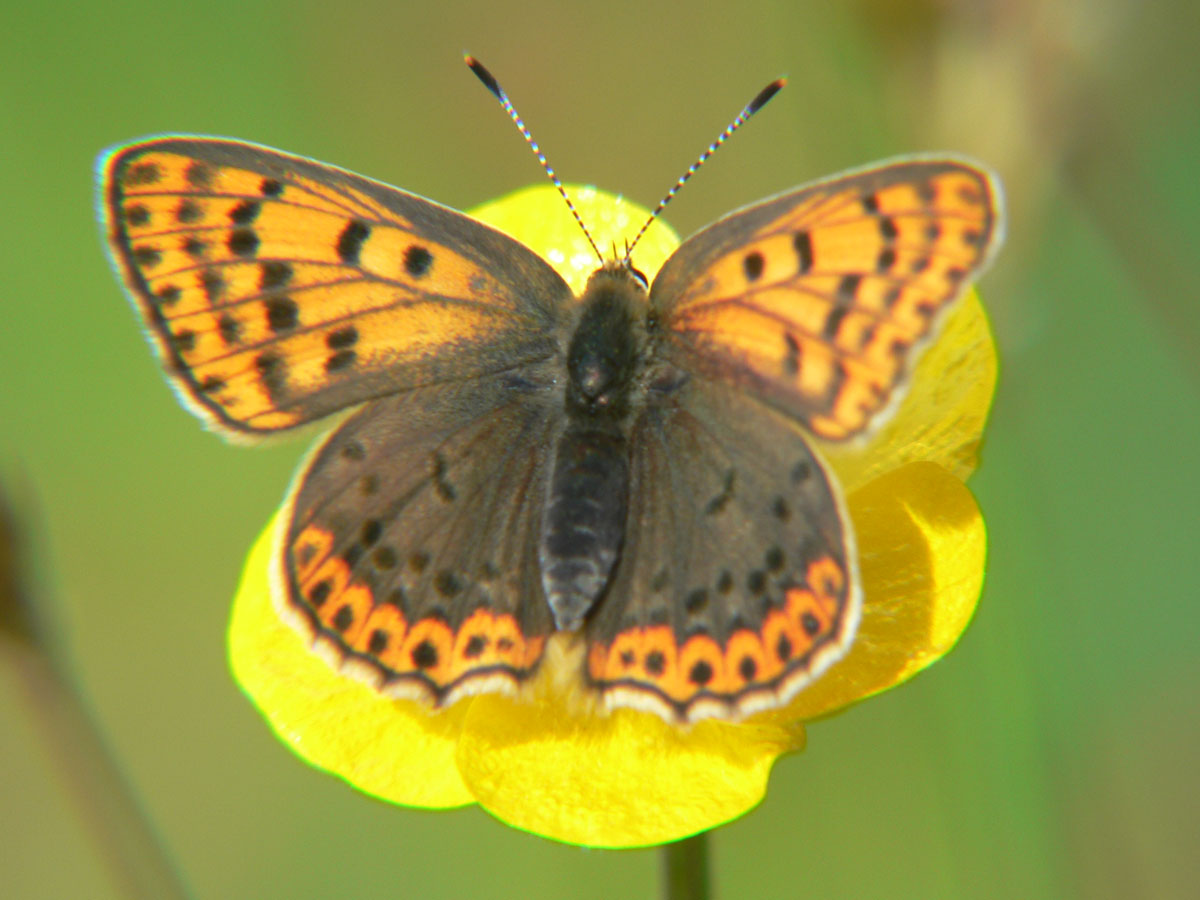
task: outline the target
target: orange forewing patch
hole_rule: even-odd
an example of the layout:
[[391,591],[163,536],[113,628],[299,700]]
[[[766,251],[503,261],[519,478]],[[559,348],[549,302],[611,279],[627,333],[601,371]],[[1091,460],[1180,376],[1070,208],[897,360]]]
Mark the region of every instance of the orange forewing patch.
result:
[[[409,363],[431,365],[449,348],[488,345],[520,319],[522,298],[497,281],[491,272],[353,186],[352,176],[339,174],[325,182],[290,170],[285,179],[173,150],[179,145],[230,147],[228,142],[169,140],[132,146],[113,154],[107,165],[109,227],[114,248],[168,368],[199,412],[215,413],[215,426],[262,433],[294,426],[387,390],[392,373]],[[266,157],[277,165],[285,156],[245,146],[248,164]],[[313,404],[310,399],[323,394],[331,399]]]
[[863,432],[889,403],[913,363],[914,349],[931,335],[942,314],[986,260],[995,238],[997,203],[990,177],[964,164],[897,164],[798,192],[776,218],[749,231],[735,249],[718,254],[691,281],[692,286],[672,307],[670,329],[716,373],[757,384],[770,394],[789,396],[806,416],[806,424],[821,437],[837,441]]

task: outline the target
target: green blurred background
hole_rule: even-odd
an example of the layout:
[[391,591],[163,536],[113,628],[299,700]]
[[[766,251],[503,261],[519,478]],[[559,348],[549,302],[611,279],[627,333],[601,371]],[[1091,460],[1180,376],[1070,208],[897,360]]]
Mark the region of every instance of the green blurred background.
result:
[[[791,86],[697,177],[667,217],[685,235],[728,210],[803,181],[893,154],[946,149],[975,155],[1000,171],[1009,197],[1009,243],[982,285],[1002,351],[1002,378],[975,488],[991,530],[988,582],[976,620],[955,652],[913,683],[811,728],[807,752],[780,761],[762,807],[714,835],[716,886],[725,897],[1194,897],[1200,824],[1200,653],[1200,317],[1197,313],[1200,129],[1199,4],[1099,0],[940,2],[543,3],[262,2],[4,4],[0,16],[0,259],[0,474],[36,545],[34,583],[105,739],[199,897],[654,897],[657,861],[652,851],[583,851],[510,830],[476,808],[438,814],[385,806],[300,763],[269,731],[226,672],[225,617],[244,553],[279,501],[305,442],[238,450],[206,432],[173,399],[103,254],[94,212],[94,157],[109,145],[166,130],[240,137],[340,164],[462,209],[542,178],[515,131],[458,58],[465,47],[495,70],[561,173],[652,204],[745,101],[775,75],[790,74]],[[0,680],[0,895],[108,898],[118,894],[41,742],[12,659],[1,659]]]

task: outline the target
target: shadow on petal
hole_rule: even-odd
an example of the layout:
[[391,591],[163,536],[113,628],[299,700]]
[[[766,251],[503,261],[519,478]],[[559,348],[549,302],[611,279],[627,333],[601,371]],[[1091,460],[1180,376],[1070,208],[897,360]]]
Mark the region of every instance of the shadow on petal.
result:
[[971,492],[951,473],[934,463],[912,463],[876,479],[847,498],[857,535],[865,605],[859,630],[849,653],[783,711],[772,715],[808,719],[825,715],[905,681],[949,651],[969,623],[982,590],[986,549],[985,523]]
[[235,679],[283,743],[310,764],[333,773],[361,791],[392,802],[428,808],[450,808],[474,802],[458,775],[455,759],[456,746],[468,704],[460,703],[443,712],[433,714],[415,702],[385,698],[363,682],[340,675],[321,657],[311,651],[299,633],[282,621],[272,603],[268,575],[276,529],[281,521],[278,514],[256,542],[249,555],[235,600],[228,635],[229,660]]

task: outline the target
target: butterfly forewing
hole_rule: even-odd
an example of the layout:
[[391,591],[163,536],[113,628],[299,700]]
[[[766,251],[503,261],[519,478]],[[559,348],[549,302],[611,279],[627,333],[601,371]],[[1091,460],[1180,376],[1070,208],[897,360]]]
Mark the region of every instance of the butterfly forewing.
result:
[[999,192],[993,177],[976,165],[949,161],[900,161],[802,188],[729,215],[687,240],[665,265],[654,281],[650,302],[666,336],[664,352],[682,367],[734,380],[800,420],[817,436],[837,440],[859,435],[891,403],[922,344],[930,337],[943,313],[987,262],[998,238]]
[[[234,433],[263,433],[296,426],[363,401],[409,387],[505,370],[552,355],[570,290],[552,268],[524,246],[466,216],[410,194],[328,166],[245,143],[210,139],[167,138],[138,144],[113,152],[105,166],[106,217],[112,249],[171,375],[193,406],[219,429]],[[496,270],[496,259],[506,260],[502,277]]]
[[587,627],[588,648],[587,677],[611,705],[647,708],[681,721],[712,716],[737,717],[787,700],[843,653],[854,635],[860,602],[852,533],[835,485],[795,423],[735,389],[694,379],[664,403],[649,405],[632,429],[630,511],[621,560],[606,594]]
[[282,553],[285,612],[336,658],[390,693],[440,701],[490,682],[492,686],[513,687],[535,669],[551,626],[549,609],[541,598],[537,546],[545,488],[547,458],[535,449],[550,441],[559,415],[553,394],[489,378],[406,391],[375,402],[347,420],[327,439],[298,479]]

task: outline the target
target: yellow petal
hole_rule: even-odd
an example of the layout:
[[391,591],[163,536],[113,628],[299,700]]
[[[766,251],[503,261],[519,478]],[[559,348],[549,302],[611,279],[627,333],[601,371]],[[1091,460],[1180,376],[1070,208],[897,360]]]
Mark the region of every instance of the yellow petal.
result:
[[474,700],[459,745],[459,765],[467,785],[484,807],[510,825],[561,841],[596,847],[637,847],[675,840],[716,826],[746,813],[764,797],[771,766],[781,753],[802,748],[805,734],[799,724],[745,723],[737,725],[706,720],[684,731],[650,714],[622,709],[610,715],[572,714],[551,702],[519,702],[493,695]]
[[901,683],[948,652],[968,625],[982,589],[986,551],[985,523],[971,493],[955,476],[934,463],[914,462],[879,478],[848,496],[849,510],[856,529],[864,594],[863,614],[857,635],[848,655],[802,693],[785,710],[771,715],[808,719],[828,713]]
[[269,723],[279,738],[309,763],[339,776],[360,790],[397,803],[432,808],[456,807],[472,802],[455,765],[456,744],[467,708],[461,704],[435,715],[411,702],[385,698],[362,682],[336,674],[325,660],[313,653],[298,633],[280,619],[271,601],[268,574],[281,520],[278,514],[251,549],[235,599],[228,637],[230,661],[235,679]]
[[[591,273],[597,268],[599,261],[580,228],[555,190],[548,185],[527,187],[473,209],[471,215],[515,237],[547,259],[577,294],[581,294]],[[648,210],[621,197],[590,187],[567,185],[566,189],[584,222],[592,233],[600,251],[611,259],[615,247],[623,253],[627,242],[631,242],[649,215]],[[651,279],[679,243],[678,235],[662,219],[656,219],[638,242],[633,259],[634,266]]]

